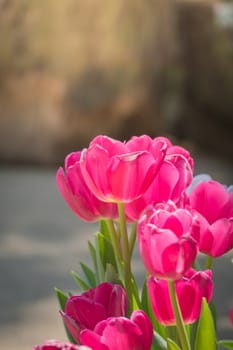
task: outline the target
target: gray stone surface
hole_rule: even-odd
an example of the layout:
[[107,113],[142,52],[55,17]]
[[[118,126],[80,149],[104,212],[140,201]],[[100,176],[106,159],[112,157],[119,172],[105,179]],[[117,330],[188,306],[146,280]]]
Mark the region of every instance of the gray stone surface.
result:
[[[0,196],[1,200],[0,215],[0,328],[1,349],[22,350],[31,349],[34,344],[43,342],[45,339],[52,338],[66,339],[58,312],[58,307],[53,289],[56,286],[66,291],[71,290],[75,291],[76,287],[70,274],[71,270],[79,270],[79,260],[88,261],[87,239],[92,238],[97,229],[97,225],[83,223],[71,213],[57,191],[55,181],[55,169],[27,168],[0,168]],[[232,277],[233,267],[230,260],[232,254],[228,254],[216,261],[214,266],[215,292],[215,297],[219,318],[218,326],[221,337],[232,337],[233,332],[229,324],[227,314],[229,307],[233,305],[233,281]],[[197,160],[196,172],[203,171],[208,171],[217,179],[227,184],[232,183],[233,165],[210,157],[203,157]],[[134,263],[134,268],[138,277],[142,276],[142,268],[136,255]]]

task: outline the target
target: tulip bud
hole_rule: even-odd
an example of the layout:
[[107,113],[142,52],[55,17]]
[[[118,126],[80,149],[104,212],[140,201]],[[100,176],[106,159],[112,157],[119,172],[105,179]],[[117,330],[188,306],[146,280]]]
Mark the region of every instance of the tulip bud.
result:
[[56,180],[58,188],[61,194],[73,212],[79,217],[85,221],[90,222],[96,221],[102,218],[111,218],[113,219],[117,217],[117,207],[115,203],[107,203],[100,200],[91,192],[86,183],[80,169],[80,162],[81,152],[73,152],[66,157],[65,164],[65,171],[61,168],[58,169],[56,176]]
[[[212,274],[211,270],[201,271],[196,271],[191,269],[180,279],[175,281],[175,288],[177,297],[180,307],[184,323],[189,324],[195,322],[199,318],[202,304],[202,299],[204,296],[209,304],[213,293],[213,287]],[[175,325],[175,318],[170,299],[168,283],[167,281],[154,278],[152,276],[147,280],[149,295],[154,313],[159,322],[165,325]]]
[[153,330],[151,322],[147,315],[142,311],[142,310],[138,310],[133,312],[130,319],[123,317],[111,317],[97,324],[94,330],[83,330],[80,335],[81,343],[89,346],[93,349],[118,350],[120,349],[129,350],[150,350],[152,342]]
[[127,300],[125,290],[119,285],[114,285],[107,282],[103,282],[95,288],[92,288],[78,296],[74,295],[68,298],[65,307],[65,311],[61,313],[64,321],[73,338],[79,343],[80,341],[80,332],[84,329],[94,329],[97,323],[110,317],[115,316],[125,316],[127,312]]
[[171,200],[176,203],[180,202],[185,190],[192,180],[193,172],[193,161],[188,152],[184,148],[176,146],[172,146],[167,139],[160,137],[154,139],[161,142],[163,141],[167,144],[167,148],[165,157],[161,164],[157,173],[147,191],[139,198],[131,202],[126,205],[126,211],[127,217],[131,220],[137,220],[144,209],[149,205]]
[[220,183],[212,180],[206,180],[208,181],[201,182],[191,189],[189,196],[190,205],[193,210],[197,213],[200,224],[200,236],[199,247],[200,251],[214,257],[219,257],[233,248],[233,193]]
[[233,306],[231,309],[230,307],[229,314],[229,318],[231,326],[233,327]]
[[187,210],[177,208],[174,203],[170,202],[168,203],[163,203],[149,207],[144,211],[139,220],[138,229],[138,233],[139,249],[142,260],[147,270],[152,276],[163,279],[169,279],[173,280],[178,279],[191,267],[196,257],[198,249],[197,244],[199,236],[199,225],[195,217]]
[[165,146],[164,142],[154,142],[149,137],[144,135],[139,138],[134,138],[125,143],[101,135],[93,139],[88,148],[81,153],[80,164],[82,174],[85,179],[87,185],[97,198],[103,201],[110,202],[122,202],[126,203],[136,199],[143,195],[153,180],[160,166],[165,154],[164,150]]

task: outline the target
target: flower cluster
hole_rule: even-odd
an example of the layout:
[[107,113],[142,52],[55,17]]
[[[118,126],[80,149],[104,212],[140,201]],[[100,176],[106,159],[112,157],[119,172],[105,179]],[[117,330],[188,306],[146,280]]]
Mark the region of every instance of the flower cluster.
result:
[[[208,305],[212,303],[213,289],[212,263],[214,258],[221,256],[233,248],[233,191],[206,175],[193,176],[194,162],[188,151],[182,147],[173,145],[170,140],[164,137],[149,138],[146,134],[123,142],[104,136],[98,136],[91,141],[88,148],[69,154],[65,160],[65,166],[57,171],[56,179],[59,191],[73,212],[81,219],[88,222],[100,221],[100,230],[96,235],[94,244],[89,241],[89,249],[93,264],[91,268],[80,262],[84,277],[73,272],[73,276],[83,293],[76,295],[70,295],[56,289],[61,308],[60,313],[64,322],[70,343],[60,343],[56,341],[50,341],[40,346],[35,346],[33,350],[81,349],[104,350],[148,350],[152,349],[199,350],[214,349],[218,346],[233,346],[233,341],[216,341],[215,317]],[[138,286],[133,273],[132,258],[136,241],[145,271],[145,281],[143,286]],[[205,266],[201,267],[198,258],[201,251],[206,257]]]

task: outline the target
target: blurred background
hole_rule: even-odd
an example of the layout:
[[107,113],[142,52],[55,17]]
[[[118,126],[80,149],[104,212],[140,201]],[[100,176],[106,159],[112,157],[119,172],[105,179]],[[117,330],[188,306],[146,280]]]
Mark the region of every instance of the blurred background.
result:
[[[233,1],[207,0],[40,0],[0,0],[0,194],[1,198],[0,229],[0,331],[1,343],[9,350],[31,349],[32,345],[48,338],[65,338],[53,290],[54,285],[65,290],[75,288],[69,273],[70,269],[78,270],[78,261],[88,259],[86,242],[97,228],[93,225],[83,224],[70,213],[57,191],[55,183],[56,165],[62,164],[66,153],[85,147],[96,134],[104,134],[124,140],[132,136],[146,133],[152,136],[163,135],[170,137],[174,142],[189,148],[196,161],[196,172],[208,172],[217,180],[229,186],[233,181]],[[216,275],[222,278],[221,282],[216,280],[216,296],[217,308],[220,315],[219,332],[222,337],[230,337],[233,333],[228,321],[228,308],[233,305],[233,288],[231,256],[227,254],[216,265]]]

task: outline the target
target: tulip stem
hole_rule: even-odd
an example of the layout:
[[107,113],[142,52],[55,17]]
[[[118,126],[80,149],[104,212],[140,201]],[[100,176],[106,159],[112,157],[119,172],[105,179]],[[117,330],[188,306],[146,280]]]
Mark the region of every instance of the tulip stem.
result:
[[166,334],[167,338],[169,338],[173,340],[174,340],[174,327],[172,326],[167,326],[166,329]]
[[131,280],[132,276],[131,271],[131,260],[129,243],[127,231],[126,220],[124,204],[122,202],[118,202],[119,223],[122,242],[122,251],[124,266],[124,283],[128,299],[129,305],[129,312],[131,312],[132,308],[132,291]]
[[206,256],[205,269],[211,269],[212,267],[213,258],[210,256],[208,255]]
[[129,240],[129,246],[130,254],[130,258],[132,258],[132,256],[136,240],[137,223],[138,222],[134,222],[132,225],[132,229],[131,234]]
[[177,298],[175,289],[175,285],[174,281],[169,281],[169,289],[170,297],[175,317],[177,330],[179,335],[180,343],[181,341],[182,350],[191,350],[191,349],[187,334],[183,320],[179,304]]

